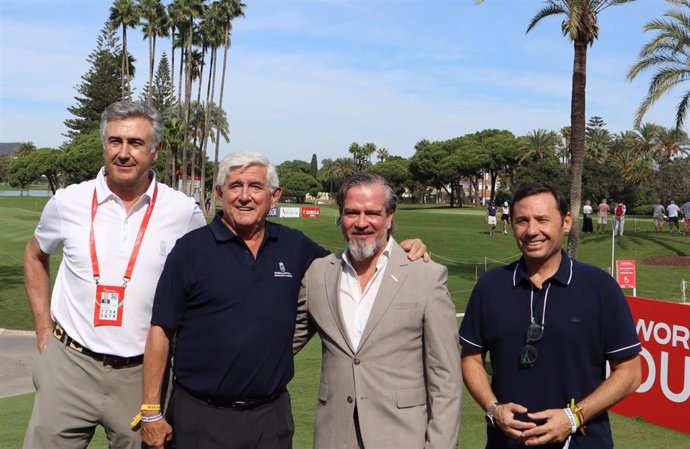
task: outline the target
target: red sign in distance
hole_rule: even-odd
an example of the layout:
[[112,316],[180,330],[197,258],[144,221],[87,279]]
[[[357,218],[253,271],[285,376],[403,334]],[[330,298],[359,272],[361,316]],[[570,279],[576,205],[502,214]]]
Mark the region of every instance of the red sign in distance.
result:
[[636,288],[636,260],[617,260],[616,262],[617,282],[621,288]]
[[301,210],[301,217],[304,218],[318,218],[320,215],[320,208],[318,207],[302,207]]

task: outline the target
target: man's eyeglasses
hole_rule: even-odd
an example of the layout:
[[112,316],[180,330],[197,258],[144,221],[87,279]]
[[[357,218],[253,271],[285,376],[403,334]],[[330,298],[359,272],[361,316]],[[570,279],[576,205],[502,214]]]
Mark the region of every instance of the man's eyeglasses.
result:
[[522,350],[520,358],[520,366],[524,368],[531,368],[537,360],[538,353],[536,347],[531,344],[538,342],[543,336],[544,326],[532,320],[527,330],[526,339],[526,343]]

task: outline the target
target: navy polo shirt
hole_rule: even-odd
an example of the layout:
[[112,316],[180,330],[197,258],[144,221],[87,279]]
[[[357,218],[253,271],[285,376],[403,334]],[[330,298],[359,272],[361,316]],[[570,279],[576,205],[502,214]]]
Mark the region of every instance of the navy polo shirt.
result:
[[[523,259],[506,266],[493,269],[482,276],[474,288],[459,331],[460,343],[466,351],[489,352],[493,376],[491,386],[498,400],[503,403],[513,402],[526,406],[530,412],[565,407],[573,397],[577,402],[596,389],[606,378],[606,361],[627,358],[640,352],[641,348],[627,302],[620,288],[609,274],[595,267],[577,262],[562,252],[562,261],[556,274],[544,282],[541,289],[533,285],[525,270]],[[608,416],[605,412],[587,423],[587,436],[583,437],[578,433],[572,436],[570,448],[613,448]],[[536,322],[544,324],[543,339],[533,344],[538,352],[537,360],[531,368],[520,367],[519,360],[532,314]],[[508,438],[500,430],[487,427],[487,448],[506,448],[525,447],[520,443]],[[518,419],[528,420],[527,416],[518,416]],[[563,447],[562,443],[552,447]]]
[[299,231],[266,221],[264,239],[255,259],[245,243],[225,225],[220,211],[210,224],[189,233],[178,240],[168,257],[156,290],[151,323],[178,331],[174,352],[174,374],[176,382],[191,392],[218,400],[239,400],[265,397],[285,387],[294,375],[292,343],[295,326],[298,294],[302,277],[313,260],[329,253]]

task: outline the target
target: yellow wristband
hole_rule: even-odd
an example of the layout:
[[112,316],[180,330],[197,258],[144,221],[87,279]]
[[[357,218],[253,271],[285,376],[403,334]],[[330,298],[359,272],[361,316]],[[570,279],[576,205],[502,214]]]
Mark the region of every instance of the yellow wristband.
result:
[[129,426],[133,429],[134,429],[138,426],[141,420],[141,413],[138,413],[133,419]]
[[159,411],[162,409],[161,408],[160,404],[142,404],[140,410],[143,411]]

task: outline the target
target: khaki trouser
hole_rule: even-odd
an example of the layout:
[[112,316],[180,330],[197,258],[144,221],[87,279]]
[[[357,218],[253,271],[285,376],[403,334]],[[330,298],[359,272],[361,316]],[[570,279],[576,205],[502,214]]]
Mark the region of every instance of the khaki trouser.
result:
[[24,442],[24,449],[73,449],[86,447],[93,436],[97,424],[104,426],[110,449],[141,449],[140,431],[132,431],[129,423],[139,410],[141,402],[141,392],[142,366],[116,369],[107,366],[64,345],[52,337],[46,349],[35,359],[33,379],[36,393],[32,414]]

